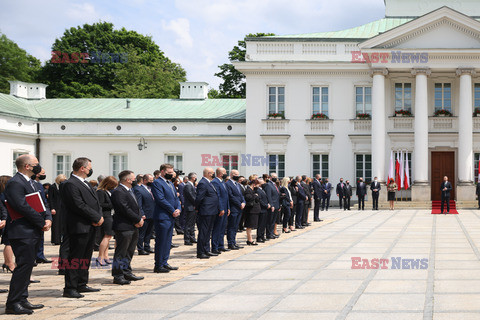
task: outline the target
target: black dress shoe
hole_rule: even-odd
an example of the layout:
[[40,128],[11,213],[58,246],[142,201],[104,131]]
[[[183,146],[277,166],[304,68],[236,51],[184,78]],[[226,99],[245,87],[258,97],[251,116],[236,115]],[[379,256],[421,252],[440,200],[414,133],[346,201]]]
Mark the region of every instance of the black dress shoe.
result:
[[149,249],[145,249],[145,251],[151,253],[155,253],[155,250],[150,248]]
[[8,291],[8,289],[0,289],[0,293],[7,293]]
[[160,268],[154,268],[153,272],[156,273],[166,273],[170,272],[170,270],[163,267],[158,267]]
[[219,254],[211,252],[210,252],[205,253],[209,256],[218,256]]
[[184,231],[182,230],[176,230],[177,235],[183,235],[184,233]]
[[212,250],[212,253],[219,255],[221,254],[221,251],[217,250]]
[[171,248],[177,248],[180,246],[172,243],[171,246]]
[[40,283],[40,281],[38,280],[30,280],[30,283]]
[[137,281],[142,280],[145,278],[142,276],[137,276],[133,274],[128,274],[124,275],[124,278],[129,281]]
[[235,247],[239,249],[243,249],[245,247],[235,244]]
[[180,269],[178,267],[174,267],[168,264],[165,264],[163,267],[169,270],[176,270]]
[[267,238],[265,239],[269,240],[276,239],[276,237],[272,236],[267,236]]
[[228,249],[233,250],[238,250],[241,249],[233,245],[229,245],[228,248]]
[[76,290],[80,293],[97,292],[101,291],[101,289],[95,288],[90,287],[86,285],[86,286],[81,287]]
[[131,283],[130,281],[122,277],[117,277],[119,278],[114,278],[113,281],[114,284],[123,285],[127,285]]
[[144,250],[139,250],[138,253],[138,255],[149,255],[150,253]]
[[193,246],[193,243],[191,242],[184,242],[184,245],[189,246]]
[[197,243],[197,240],[194,239],[190,241],[193,243]]
[[30,310],[40,309],[44,307],[44,305],[42,304],[38,304],[34,305],[29,302],[30,301],[24,301],[26,302],[22,302],[21,305],[23,307]]
[[63,275],[63,277],[66,273],[65,269],[59,269],[58,274],[59,275]]
[[33,313],[33,311],[29,309],[25,308],[19,303],[16,303],[10,306],[6,306],[5,313],[8,314],[25,314],[29,315]]
[[36,263],[52,263],[52,261],[45,258],[37,258],[36,261]]
[[210,257],[209,255],[205,254],[197,254],[197,258],[202,259],[209,259]]
[[262,237],[262,239],[258,239],[256,240],[258,244],[259,243],[265,243],[265,241]]
[[228,252],[232,250],[230,249],[224,248],[220,248],[219,251],[222,252]]
[[82,298],[85,296],[81,294],[76,290],[66,289],[65,289],[63,293],[63,297],[72,298]]

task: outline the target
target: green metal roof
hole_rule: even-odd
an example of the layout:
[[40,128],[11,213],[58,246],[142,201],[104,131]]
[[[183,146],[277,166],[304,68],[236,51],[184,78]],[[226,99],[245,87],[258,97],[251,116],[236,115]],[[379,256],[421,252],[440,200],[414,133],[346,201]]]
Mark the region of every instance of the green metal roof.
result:
[[51,121],[61,120],[80,121],[111,121],[115,120],[164,121],[172,120],[201,121],[215,121],[228,120],[245,121],[246,99],[200,99],[196,100],[178,99],[129,99],[131,107],[127,108],[127,99],[59,99],[27,100],[0,93],[0,113]]

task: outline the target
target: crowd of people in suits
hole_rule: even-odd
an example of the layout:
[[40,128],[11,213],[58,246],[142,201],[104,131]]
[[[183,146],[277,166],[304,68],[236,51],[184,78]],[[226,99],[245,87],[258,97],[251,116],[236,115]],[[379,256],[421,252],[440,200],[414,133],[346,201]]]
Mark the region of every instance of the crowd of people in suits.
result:
[[[0,218],[0,227],[3,231],[2,242],[4,246],[5,268],[13,272],[6,304],[6,314],[29,314],[44,305],[32,305],[27,299],[32,270],[37,263],[52,263],[44,256],[44,232],[51,229],[51,243],[59,246],[59,256],[56,262],[59,274],[65,277],[63,296],[70,298],[82,298],[84,293],[101,291],[88,285],[90,262],[94,261],[97,266],[111,266],[113,284],[126,285],[144,278],[133,273],[131,263],[136,250],[140,256],[154,254],[154,273],[167,273],[179,268],[169,265],[170,249],[177,247],[172,242],[173,233],[182,234],[186,246],[196,246],[196,258],[207,259],[229,251],[242,249],[243,245],[237,241],[237,233],[246,231],[246,245],[254,246],[280,237],[280,232],[289,233],[309,226],[309,210],[312,205],[314,221],[320,221],[320,211],[328,211],[332,192],[338,196],[340,209],[350,210],[353,187],[341,178],[335,189],[328,179],[322,179],[318,174],[313,178],[302,176],[278,178],[276,173],[242,177],[238,170],[231,170],[228,175],[225,168],[205,168],[199,180],[193,171],[181,179],[182,173],[169,164],[164,164],[152,174],[137,174],[129,170],[120,171],[118,177],[100,176],[95,180],[86,180],[93,175],[92,161],[84,157],[75,159],[70,177],[59,175],[51,185],[41,183],[46,177],[36,157],[32,155],[22,155],[16,159],[17,174],[12,177],[0,176],[0,194],[2,214]],[[359,200],[358,208],[363,210],[367,185],[361,178],[356,186],[356,194]],[[27,199],[28,195],[39,193],[45,206],[44,210],[34,209]],[[378,195],[381,187],[376,178],[371,185],[374,210],[378,210]],[[109,248],[112,237],[115,237],[115,248]],[[109,258],[109,249],[114,249],[113,259]],[[98,252],[98,256],[92,260],[94,250]],[[12,216],[11,210],[17,212],[18,216]],[[155,238],[155,245],[150,244]]]

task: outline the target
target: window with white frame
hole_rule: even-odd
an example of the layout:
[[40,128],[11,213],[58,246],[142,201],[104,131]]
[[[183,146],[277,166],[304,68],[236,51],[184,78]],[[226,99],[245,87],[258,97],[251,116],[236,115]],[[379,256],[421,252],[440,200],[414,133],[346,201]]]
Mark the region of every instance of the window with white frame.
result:
[[22,155],[28,154],[28,152],[20,151],[14,151],[13,154],[13,174],[14,176],[17,172],[17,168],[15,163],[16,159]]
[[276,172],[279,178],[281,178],[285,177],[285,155],[283,154],[269,154],[268,157],[268,173]]
[[221,155],[222,162],[222,166],[226,169],[227,174],[230,174],[231,170],[238,170],[238,155]]
[[269,114],[276,113],[284,113],[285,111],[285,87],[281,86],[269,86],[268,89],[268,106],[268,110]]
[[480,153],[474,153],[474,162],[473,166],[474,170],[473,174],[475,183],[478,183],[479,181],[478,177],[479,175],[479,169]]
[[359,178],[363,178],[364,182],[369,184],[372,180],[372,163],[371,154],[357,154],[355,155],[356,175],[356,180],[357,182]]
[[314,178],[316,174],[320,174],[322,178],[328,178],[329,174],[329,158],[328,154],[312,154],[312,175]]
[[474,108],[480,108],[480,83],[476,83],[474,86]]
[[452,95],[451,97],[452,91],[451,84],[449,83],[435,83],[435,92],[434,96],[435,100],[435,111],[441,110],[445,110],[451,112],[452,112]]
[[323,87],[315,86],[313,87],[312,88],[312,100],[313,114],[324,113],[327,117],[328,115],[328,87]]
[[174,154],[166,154],[165,157],[165,162],[174,166],[174,168],[179,170],[182,171],[183,171],[183,157],[182,155]]
[[68,154],[56,154],[54,155],[55,167],[55,177],[61,174],[63,174],[68,177],[70,176],[70,172],[72,171],[71,160],[71,156]]
[[411,112],[412,100],[412,88],[411,83],[395,83],[395,111],[399,111],[402,110]]
[[355,90],[356,90],[356,114],[370,114],[371,116],[372,108],[372,98],[371,93],[372,89],[371,86],[357,86]]
[[123,171],[128,169],[128,156],[125,154],[111,154],[110,157],[110,174],[118,179],[118,177],[119,173]]

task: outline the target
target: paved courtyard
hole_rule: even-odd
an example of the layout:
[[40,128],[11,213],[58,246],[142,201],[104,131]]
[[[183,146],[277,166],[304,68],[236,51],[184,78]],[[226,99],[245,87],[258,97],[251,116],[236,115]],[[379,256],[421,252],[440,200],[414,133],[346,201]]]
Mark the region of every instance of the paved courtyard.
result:
[[[292,234],[286,239],[235,258],[117,303],[80,317],[84,319],[196,319],[373,319],[480,319],[480,213],[474,210],[461,210],[459,215],[432,215],[425,210],[371,211],[349,211],[332,210],[327,213],[332,222],[297,234]],[[389,259],[383,263],[386,269],[366,269],[376,265],[372,259]],[[355,265],[364,269],[352,269],[352,257],[363,259]]]

